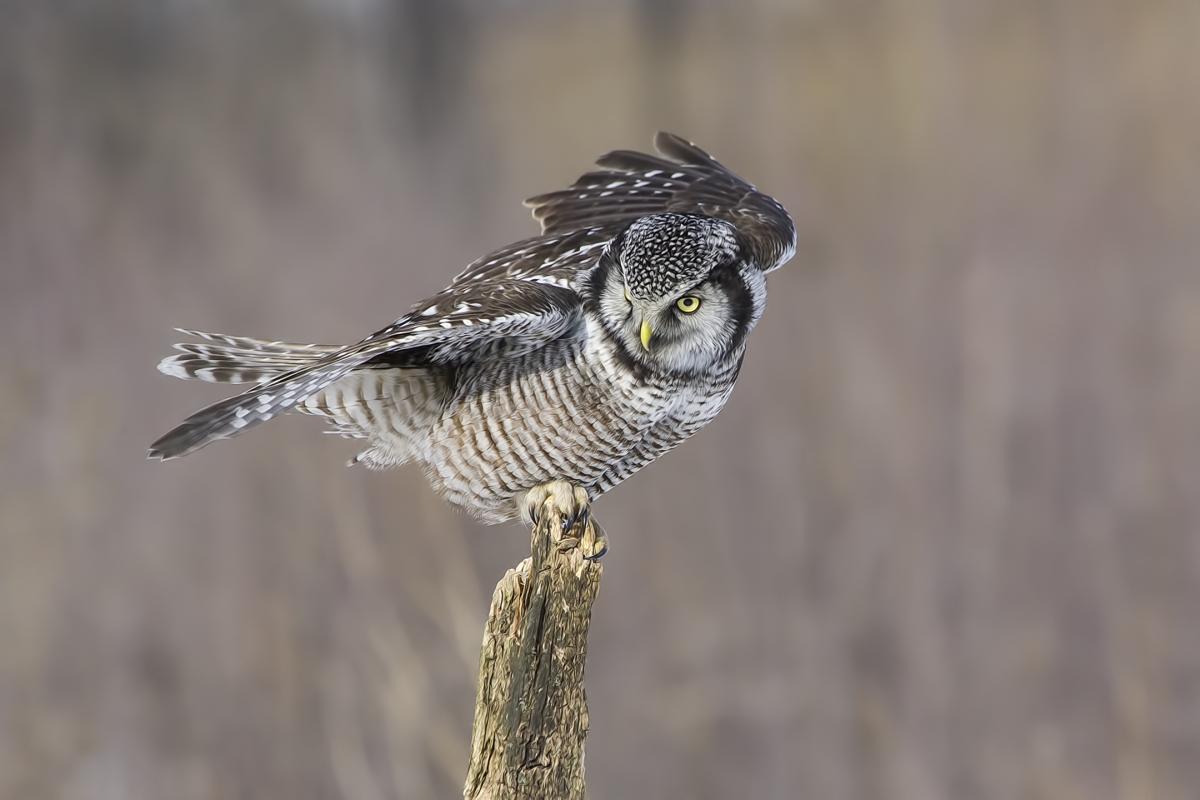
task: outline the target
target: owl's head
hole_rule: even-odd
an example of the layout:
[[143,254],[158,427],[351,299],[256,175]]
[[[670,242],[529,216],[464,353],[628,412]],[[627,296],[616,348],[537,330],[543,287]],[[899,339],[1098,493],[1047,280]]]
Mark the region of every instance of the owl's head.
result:
[[761,316],[765,301],[765,279],[743,237],[733,225],[715,218],[691,214],[664,213],[641,217],[615,238],[605,253],[581,283],[585,299],[627,358],[661,371],[696,374],[741,356],[745,336]]

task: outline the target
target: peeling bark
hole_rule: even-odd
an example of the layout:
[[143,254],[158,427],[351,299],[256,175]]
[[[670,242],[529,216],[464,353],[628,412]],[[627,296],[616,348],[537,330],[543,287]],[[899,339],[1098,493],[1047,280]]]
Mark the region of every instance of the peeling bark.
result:
[[548,501],[532,534],[531,556],[506,573],[494,593],[482,643],[470,762],[463,796],[469,800],[581,800],[584,795],[583,745],[589,726],[583,678],[591,609],[603,570],[599,562],[586,560],[585,554],[595,552],[603,535],[591,521],[582,532],[578,525],[567,532]]

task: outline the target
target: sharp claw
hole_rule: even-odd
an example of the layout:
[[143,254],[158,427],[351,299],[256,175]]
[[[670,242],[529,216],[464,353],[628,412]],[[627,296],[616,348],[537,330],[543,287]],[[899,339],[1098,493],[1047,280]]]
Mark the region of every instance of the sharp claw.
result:
[[598,546],[598,548],[593,554],[583,556],[586,561],[597,561],[603,557],[609,550],[609,538],[598,522],[592,520],[593,532],[593,546]]
[[589,561],[598,561],[608,552],[609,548],[607,539],[603,539],[600,550],[590,555],[583,556],[584,560]]
[[570,517],[564,517],[562,523],[563,530],[566,531],[578,525],[582,528],[586,528],[590,514],[588,506],[580,506]]

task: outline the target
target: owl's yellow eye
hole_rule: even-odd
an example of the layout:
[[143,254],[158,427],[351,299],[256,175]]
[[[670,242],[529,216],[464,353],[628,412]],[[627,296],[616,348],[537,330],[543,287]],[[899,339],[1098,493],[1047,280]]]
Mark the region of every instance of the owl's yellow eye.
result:
[[632,303],[632,297],[627,287],[624,290],[624,297],[626,301]]
[[678,300],[676,304],[680,311],[690,314],[695,312],[700,306],[701,302],[699,298],[694,296],[686,296]]

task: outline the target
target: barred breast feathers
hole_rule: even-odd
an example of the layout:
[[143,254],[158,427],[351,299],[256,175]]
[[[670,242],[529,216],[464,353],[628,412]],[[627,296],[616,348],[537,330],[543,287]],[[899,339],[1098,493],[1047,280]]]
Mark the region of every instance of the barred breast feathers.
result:
[[350,461],[376,469],[403,464],[423,456],[430,427],[443,412],[450,388],[441,370],[426,368],[362,368],[352,372],[303,400],[297,410],[331,420],[334,426],[333,432],[348,438],[369,439],[370,447]]

